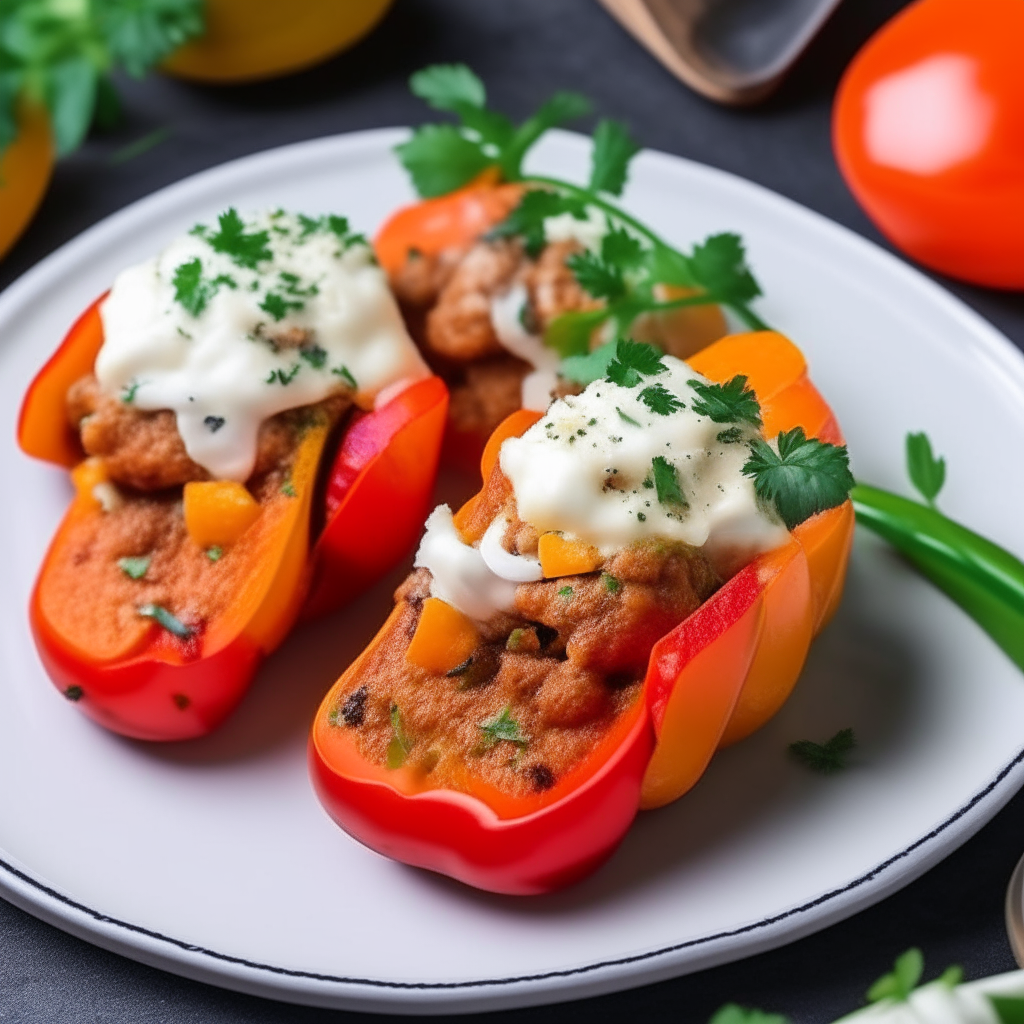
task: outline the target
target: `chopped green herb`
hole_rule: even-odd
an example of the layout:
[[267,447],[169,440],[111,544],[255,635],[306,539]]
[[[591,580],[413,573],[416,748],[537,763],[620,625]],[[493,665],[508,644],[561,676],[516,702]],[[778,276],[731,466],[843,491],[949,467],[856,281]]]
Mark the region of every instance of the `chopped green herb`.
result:
[[224,417],[212,415],[207,415],[203,421],[204,425],[213,433],[215,433],[224,426],[226,421]]
[[137,381],[133,381],[129,384],[122,388],[121,401],[127,404],[132,403],[141,384]]
[[616,341],[615,358],[608,366],[606,375],[608,380],[625,387],[633,387],[640,383],[644,376],[654,376],[668,370],[663,361],[663,354],[652,345],[621,338]]
[[172,280],[175,290],[175,300],[181,305],[194,317],[198,317],[221,286],[226,286],[234,290],[238,285],[230,275],[222,274],[211,279],[203,278],[202,261],[197,257],[192,260],[179,265],[175,270]]
[[638,427],[642,426],[639,422],[622,411],[622,409],[616,406],[616,411],[621,419],[628,424]]
[[483,746],[486,750],[502,741],[510,742],[518,746],[525,747],[529,744],[531,738],[521,733],[519,723],[510,716],[510,707],[506,706],[497,717],[478,725],[484,734]]
[[647,517],[643,512],[637,512],[637,518],[639,522],[645,522]]
[[612,594],[618,593],[621,588],[621,582],[611,574],[605,573],[601,575],[606,591]]
[[660,415],[668,415],[686,407],[681,400],[662,385],[657,382],[641,390],[638,397],[653,413]]
[[78,702],[84,695],[84,691],[82,687],[78,685],[70,685],[62,692],[66,699],[72,702]]
[[389,769],[396,769],[402,766],[412,748],[413,743],[404,730],[401,713],[396,703],[390,706],[390,719],[392,730],[392,738],[388,746],[386,756],[386,764]]
[[716,436],[716,440],[722,444],[730,444],[739,443],[743,438],[743,433],[741,427],[734,426],[719,432]]
[[216,545],[206,549],[205,553],[211,562],[217,562],[223,555],[223,549],[219,546]]
[[189,639],[193,634],[194,630],[174,616],[168,609],[156,604],[146,604],[138,607],[137,611],[140,616],[151,618],[159,624],[165,630],[182,639]]
[[913,485],[930,507],[935,508],[935,499],[944,485],[946,469],[945,458],[934,456],[928,435],[921,433],[908,433],[906,437],[906,461],[908,474]]
[[724,384],[705,384],[697,379],[688,380],[688,385],[694,389],[698,397],[692,401],[691,406],[698,415],[707,417],[717,423],[747,423],[753,426],[761,426],[760,407],[755,392],[747,386],[747,376],[737,375]]
[[302,299],[287,298],[274,291],[268,291],[259,305],[259,308],[265,311],[276,321],[280,321],[292,310],[298,311],[304,309],[305,303]]
[[317,344],[309,344],[299,347],[299,353],[300,357],[307,361],[314,369],[322,369],[326,362],[328,354],[327,351]]
[[856,740],[852,728],[846,728],[838,732],[823,744],[807,740],[796,741],[789,746],[790,753],[807,767],[821,774],[833,774],[847,768],[847,755],[856,747]]
[[557,595],[565,599],[571,599],[574,593],[573,587],[569,585],[565,585],[557,591]]
[[115,151],[107,160],[108,165],[116,166],[141,156],[167,139],[171,133],[170,128],[165,126],[148,133]]
[[905,1001],[918,984],[923,973],[924,962],[922,952],[916,948],[910,948],[895,960],[893,970],[879,978],[869,989],[866,995],[867,1000],[872,1003],[885,999]]
[[725,1004],[710,1019],[709,1024],[789,1024],[788,1019],[784,1015],[767,1013],[758,1009],[742,1007],[736,1004]]
[[214,251],[226,255],[238,266],[249,269],[256,269],[259,263],[272,259],[272,253],[269,247],[269,233],[264,230],[247,232],[243,221],[233,206],[218,217],[219,230],[207,238],[208,242]]
[[775,508],[789,530],[819,512],[841,505],[847,498],[855,482],[849,468],[849,461],[846,447],[806,438],[802,427],[796,427],[789,431],[780,433],[777,438],[778,453],[764,440],[755,437],[750,443],[751,453],[742,470],[743,474],[752,477],[758,497]]
[[344,365],[331,369],[332,374],[339,376],[354,390],[358,390],[358,385],[354,377]]
[[297,493],[295,488],[291,479],[286,479],[280,488],[280,492],[288,497],[293,498],[297,497]]
[[639,150],[639,146],[630,136],[626,126],[616,121],[606,119],[599,122],[594,132],[591,171],[588,187],[591,192],[604,192],[616,196],[621,195],[627,176],[629,163]]
[[288,371],[279,368],[271,371],[264,383],[271,384],[277,382],[286,387],[295,377],[301,368],[300,364],[294,363]]
[[130,556],[118,558],[118,566],[125,575],[134,580],[139,580],[144,577],[149,567],[151,560],[151,556]]
[[688,503],[680,488],[676,467],[663,456],[655,456],[652,461],[653,478],[659,504],[688,508]]

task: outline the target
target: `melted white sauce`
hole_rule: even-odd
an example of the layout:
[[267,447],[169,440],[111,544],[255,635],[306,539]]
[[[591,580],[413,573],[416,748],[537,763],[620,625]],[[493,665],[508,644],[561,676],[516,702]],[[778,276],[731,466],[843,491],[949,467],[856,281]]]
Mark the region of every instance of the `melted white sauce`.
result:
[[435,508],[426,521],[426,528],[414,561],[414,567],[426,567],[432,575],[430,594],[445,601],[468,616],[484,622],[498,612],[512,608],[517,584],[499,576],[489,567],[479,549],[465,543],[455,527],[450,507],[442,505]]
[[[541,532],[562,531],[596,546],[606,558],[627,545],[649,538],[677,540],[706,548],[713,559],[742,547],[746,559],[784,543],[788,535],[783,524],[757,502],[752,481],[740,472],[750,452],[746,443],[725,443],[718,438],[731,424],[716,423],[692,410],[695,394],[688,380],[707,382],[683,362],[668,355],[662,360],[667,370],[631,389],[599,379],[579,395],[557,400],[542,419],[521,437],[506,439],[500,451],[500,466],[512,484],[520,517]],[[654,483],[653,460],[660,455],[672,466],[687,507],[659,503]],[[683,402],[685,407],[667,415],[654,414],[640,399],[641,391],[656,383]],[[743,440],[752,435],[752,428],[744,428]]]
[[[270,256],[249,269],[210,246],[217,227],[179,237],[158,256],[120,273],[101,309],[105,341],[94,366],[101,388],[145,410],[172,409],[188,455],[217,479],[247,480],[254,465],[259,427],[265,419],[287,409],[319,402],[346,384],[342,368],[357,382],[357,401],[368,408],[383,388],[427,376],[429,372],[409,337],[386,280],[366,243],[343,238],[323,226],[310,231],[295,216],[271,212],[246,221],[245,232],[266,232]],[[199,260],[206,306],[191,313],[176,295],[175,276]],[[273,339],[293,330],[308,332],[302,348],[279,346]]]
[[491,304],[491,320],[497,338],[504,348],[533,367],[532,371],[525,376],[522,383],[521,402],[523,408],[544,412],[552,402],[552,395],[557,385],[559,360],[558,354],[546,345],[541,338],[528,332],[522,324],[522,313],[528,302],[528,294],[524,285],[516,284],[506,292],[493,298]]

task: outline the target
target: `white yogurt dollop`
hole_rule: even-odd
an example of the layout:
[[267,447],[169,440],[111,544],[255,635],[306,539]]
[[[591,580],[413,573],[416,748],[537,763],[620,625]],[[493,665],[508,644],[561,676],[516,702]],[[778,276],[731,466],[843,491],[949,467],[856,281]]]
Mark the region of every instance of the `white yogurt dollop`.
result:
[[160,255],[120,273],[101,309],[105,338],[94,368],[102,389],[144,410],[172,409],[188,455],[217,479],[246,480],[254,467],[259,427],[266,418],[285,410],[319,402],[343,386],[355,386],[360,405],[371,406],[377,393],[399,381],[424,378],[429,372],[407,332],[382,270],[365,242],[349,234],[343,218],[306,218],[277,211],[242,220],[231,210],[214,226],[199,226],[172,242]]

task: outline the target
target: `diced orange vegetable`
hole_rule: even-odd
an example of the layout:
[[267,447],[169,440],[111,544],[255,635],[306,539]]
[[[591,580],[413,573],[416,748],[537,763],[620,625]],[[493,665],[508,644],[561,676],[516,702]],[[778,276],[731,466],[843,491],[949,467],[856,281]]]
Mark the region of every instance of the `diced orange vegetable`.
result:
[[547,578],[587,573],[594,571],[601,564],[601,556],[598,550],[591,545],[579,540],[565,538],[559,533],[550,532],[541,535],[538,544],[538,554],[543,574]]
[[473,621],[448,603],[438,598],[430,597],[424,601],[416,631],[406,653],[407,660],[431,672],[443,674],[466,662],[478,645],[479,637],[476,626]]
[[200,482],[195,481],[185,484],[183,496],[183,509],[186,528],[190,536],[197,545],[205,549],[215,546],[228,546],[235,543],[260,515],[260,505],[242,484],[232,481],[216,481]]
[[109,481],[109,477],[103,459],[99,457],[89,457],[74,467],[71,472],[71,477],[79,499],[85,501],[90,502],[98,508],[102,505],[95,493],[96,486]]

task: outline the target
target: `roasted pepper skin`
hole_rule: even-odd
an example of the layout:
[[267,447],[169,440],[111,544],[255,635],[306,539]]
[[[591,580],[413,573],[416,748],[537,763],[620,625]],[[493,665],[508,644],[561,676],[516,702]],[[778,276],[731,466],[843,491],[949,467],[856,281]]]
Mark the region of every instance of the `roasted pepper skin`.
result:
[[[394,566],[413,544],[423,520],[438,462],[447,406],[447,390],[438,377],[416,382],[372,412],[353,412],[329,470],[320,467],[332,435],[327,425],[312,427],[304,435],[292,474],[295,497],[250,571],[251,582],[222,616],[183,641],[153,625],[141,643],[104,659],[65,638],[47,611],[56,548],[76,517],[100,514],[84,496],[75,497],[42,565],[30,605],[30,622],[42,662],[56,686],[94,720],[116,732],[139,739],[166,741],[204,736],[222,722],[242,698],[262,658],[281,643],[297,619],[333,611]],[[68,386],[92,368],[103,339],[99,307],[102,297],[82,315],[29,388],[19,417],[18,440],[26,454],[70,468],[84,457],[77,438],[66,419],[65,398]],[[382,524],[389,532],[380,544],[367,542]],[[314,540],[311,523],[324,525]]]
[[[429,788],[428,777],[416,776],[407,768],[391,771],[363,759],[349,730],[330,721],[340,697],[350,691],[376,645],[386,642],[397,612],[326,696],[313,722],[308,750],[313,785],[331,818],[360,842],[400,861],[446,874],[479,888],[512,895],[548,892],[582,878],[608,857],[627,830],[638,807],[659,807],[685,793],[700,778],[715,750],[758,729],[779,709],[797,680],[813,636],[822,629],[838,606],[852,539],[854,515],[849,501],[796,527],[788,543],[755,559],[653,647],[641,697],[582,765],[549,792],[515,800],[483,786],[466,793]],[[767,436],[800,424],[809,435],[841,444],[842,436],[830,409],[808,380],[803,356],[790,342],[771,331],[725,337],[690,360],[694,369],[721,383],[742,372],[760,397]],[[485,490],[492,480],[502,441],[525,432],[540,416],[524,410],[511,415],[489,439],[481,463]],[[454,518],[467,541],[476,534],[475,496]],[[605,807],[591,800],[598,786]],[[627,792],[636,803],[624,804]]]

